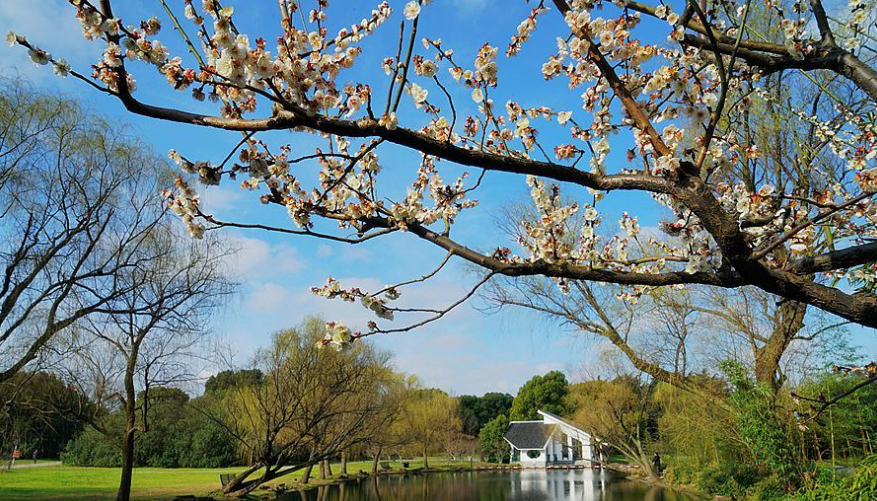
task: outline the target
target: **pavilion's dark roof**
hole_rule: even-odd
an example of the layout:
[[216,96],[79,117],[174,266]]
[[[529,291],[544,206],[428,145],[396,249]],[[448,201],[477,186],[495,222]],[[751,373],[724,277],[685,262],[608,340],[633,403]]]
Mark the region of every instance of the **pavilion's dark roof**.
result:
[[557,425],[553,424],[546,424],[542,422],[512,422],[503,437],[518,449],[542,449],[554,431]]

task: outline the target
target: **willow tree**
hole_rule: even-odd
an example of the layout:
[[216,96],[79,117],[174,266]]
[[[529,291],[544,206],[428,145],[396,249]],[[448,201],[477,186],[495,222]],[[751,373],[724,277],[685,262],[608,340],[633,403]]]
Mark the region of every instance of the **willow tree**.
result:
[[[750,1],[688,2],[678,5],[558,0],[502,5],[503,10],[520,8],[521,23],[511,36],[504,57],[516,57],[536,36],[557,39],[556,53],[532,66],[548,80],[561,79],[569,83],[568,95],[545,88],[561,105],[554,107],[508,99],[503,108],[493,100],[505,92],[498,46],[475,31],[469,34],[475,60],[463,60],[437,33],[420,33],[418,23],[432,8],[426,0],[405,3],[398,46],[388,47],[381,68],[363,68],[363,80],[344,80],[373,35],[394,15],[386,1],[353,26],[331,26],[332,10],[327,1],[278,0],[279,36],[271,42],[239,32],[235,19],[250,14],[207,0],[197,7],[187,0],[184,12],[156,8],[157,16],[132,25],[122,23],[112,1],[70,0],[86,37],[105,48],[91,75],[81,73],[25,36],[11,33],[8,40],[27,49],[32,60],[84,82],[121,103],[131,113],[169,122],[236,131],[214,160],[190,158],[186,144],[169,154],[187,172],[212,185],[246,173],[243,187],[290,216],[290,225],[270,226],[252,221],[225,221],[203,212],[194,189],[182,178],[168,200],[197,237],[208,227],[236,226],[357,244],[399,232],[447,251],[438,269],[454,258],[474,263],[488,276],[546,276],[563,288],[572,280],[620,284],[632,299],[656,287],[699,285],[726,289],[753,286],[791,302],[812,306],[863,326],[877,326],[875,211],[877,141],[872,117],[877,91],[872,48],[873,13],[864,0],[852,0],[849,12],[827,13],[821,0],[772,2],[759,23],[783,27],[766,33],[752,25]],[[835,180],[830,183],[772,184],[758,143],[744,131],[762,124],[745,120],[747,111],[770,101],[769,83],[822,90],[824,77],[846,84],[858,106],[851,107],[828,87],[817,105],[802,91],[780,104],[796,111],[788,126],[805,126],[824,141],[837,163],[803,162],[808,177]],[[476,248],[451,231],[475,206],[479,190],[493,183],[497,172],[526,178],[539,219],[528,225],[518,242],[494,241]],[[605,241],[597,231],[606,199],[639,200],[646,193],[667,216],[660,226],[670,238],[633,260],[628,250],[644,239],[635,215],[625,214],[619,224],[625,231]],[[332,280],[314,292],[329,297],[360,301],[380,318],[364,334],[401,331],[439,318],[471,294],[406,326],[389,326],[402,285],[376,290],[347,289]],[[137,71],[157,70],[175,91],[189,89],[194,99],[219,101],[216,114],[155,105],[136,94]],[[400,147],[420,155],[408,193],[396,198],[387,191],[383,151]],[[317,137],[318,148],[267,144],[270,130]],[[188,53],[171,54],[158,15],[173,23]],[[569,219],[583,213],[583,237],[570,244],[562,237]],[[744,168],[753,174],[751,183],[727,184],[725,173]],[[446,183],[441,173],[455,175],[460,165],[478,172]],[[477,113],[458,117],[462,99],[475,100]],[[303,175],[303,162],[313,162],[321,170],[315,181]],[[331,342],[345,345],[358,336],[341,329]],[[628,141],[610,141],[615,133],[628,134]],[[537,23],[552,26],[549,33],[536,32]]]
[[429,468],[429,454],[439,451],[442,445],[447,445],[448,438],[460,434],[462,430],[462,421],[459,416],[459,405],[458,401],[441,390],[430,388],[410,390],[400,411],[400,423],[403,435],[412,452],[416,451],[421,454],[424,464],[424,468]]
[[67,351],[59,336],[90,316],[115,311],[118,299],[132,292],[132,284],[117,278],[150,261],[144,249],[150,235],[169,213],[157,193],[168,180],[166,163],[118,125],[87,111],[72,100],[37,90],[24,80],[0,80],[0,383],[11,380],[22,370],[36,370],[46,353]]
[[602,443],[610,446],[622,454],[631,463],[639,467],[649,480],[654,481],[660,478],[660,472],[656,471],[651,460],[652,454],[658,439],[656,428],[657,409],[652,399],[653,384],[648,384],[635,377],[622,375],[610,380],[597,380],[580,383],[571,387],[570,402],[576,409],[572,420],[598,437]]
[[314,348],[326,329],[324,322],[312,317],[299,327],[275,333],[270,346],[259,351],[253,365],[264,374],[264,379],[233,387],[208,415],[227,429],[247,456],[253,458],[252,464],[223,486],[223,493],[236,497],[247,495],[262,484],[300,470],[310,468],[366,443],[392,421],[397,380],[388,366],[388,357],[365,342],[345,351]]

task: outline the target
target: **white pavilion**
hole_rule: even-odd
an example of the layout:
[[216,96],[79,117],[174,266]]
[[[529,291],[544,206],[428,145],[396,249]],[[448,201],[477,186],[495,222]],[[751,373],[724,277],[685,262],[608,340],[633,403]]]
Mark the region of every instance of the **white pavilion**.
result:
[[511,447],[511,461],[528,468],[543,468],[555,465],[577,465],[592,466],[600,461],[598,441],[588,433],[552,413],[540,410],[537,412],[543,419],[535,421],[511,421],[504,437]]

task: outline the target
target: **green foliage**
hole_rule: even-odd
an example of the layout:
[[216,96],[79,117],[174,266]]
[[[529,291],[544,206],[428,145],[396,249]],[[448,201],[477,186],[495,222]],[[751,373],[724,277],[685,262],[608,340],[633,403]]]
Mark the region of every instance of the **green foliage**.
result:
[[542,376],[535,376],[525,383],[520,389],[512,404],[509,419],[513,421],[538,419],[537,411],[542,410],[560,415],[565,413],[565,402],[569,389],[569,384],[564,374],[558,371],[552,371]]
[[769,386],[753,381],[741,365],[735,362],[724,362],[722,367],[734,389],[728,398],[739,433],[748,449],[755,464],[778,476],[791,485],[796,481],[801,468],[796,438],[790,431],[791,423],[781,418],[774,405],[774,396]]
[[658,449],[656,441],[658,437],[657,422],[660,409],[654,402],[653,395],[654,384],[645,382],[633,376],[620,376],[611,380],[595,380],[576,384],[570,387],[568,408],[576,410],[571,414],[571,420],[590,433],[598,437],[605,446],[611,447],[610,452],[622,454],[628,463],[638,466],[644,474],[652,477],[657,473],[653,471],[652,455]]
[[408,392],[402,410],[402,417],[400,425],[403,442],[407,442],[403,448],[413,455],[418,454],[425,454],[437,452],[448,447],[448,441],[459,435],[462,428],[462,423],[459,417],[458,401],[442,390],[431,388],[426,389],[415,389]]
[[720,465],[711,465],[703,467],[698,467],[689,463],[680,463],[666,469],[663,478],[667,484],[692,486],[701,492],[719,496],[727,496],[738,500],[765,501],[782,499],[787,493],[784,482],[778,477],[774,475],[765,476],[755,467],[742,462],[727,462]]
[[[679,458],[684,458],[685,466],[691,468],[728,461],[734,462],[742,459],[745,452],[731,432],[737,426],[727,406],[723,405],[727,386],[727,382],[719,378],[706,376],[689,376],[702,391],[696,392],[686,391],[665,383],[658,383],[652,397],[654,402],[659,409],[657,426],[662,450]],[[674,463],[678,463],[682,460],[678,459]]]
[[676,461],[664,469],[663,476],[664,481],[671,485],[684,486],[694,485],[697,474],[700,470],[699,466],[690,462],[680,461]]
[[479,445],[483,455],[490,461],[499,462],[504,462],[508,458],[510,449],[508,444],[503,437],[509,425],[509,420],[504,414],[500,414],[486,423],[479,432]]
[[776,476],[768,476],[759,480],[748,489],[745,499],[748,501],[766,501],[783,499],[787,494],[787,490],[783,481]]
[[[224,428],[207,418],[194,407],[212,397],[206,396],[189,403],[187,394],[177,389],[153,388],[149,393],[149,410],[145,422],[146,430],[138,433],[135,451],[135,465],[166,468],[212,468],[228,466],[239,462],[235,441]],[[104,434],[90,428],[69,443],[63,456],[65,463],[76,466],[121,466],[120,448],[123,426],[123,415],[115,413],[104,420]],[[144,403],[141,394],[140,405]]]
[[8,405],[0,405],[0,443],[4,447],[17,444],[27,458],[35,447],[39,450],[39,458],[56,458],[68,441],[83,430],[86,423],[96,410],[86,397],[55,376],[47,373],[40,372],[32,373],[22,372],[14,375],[11,379],[0,385],[0,403],[12,402]]
[[817,476],[817,480],[813,485],[800,490],[794,495],[788,497],[785,501],[869,501],[877,499],[877,455],[870,455],[861,461],[852,475],[839,478],[829,472],[823,472]]
[[264,378],[263,373],[257,369],[246,369],[236,371],[228,370],[219,372],[208,379],[205,385],[205,394],[215,395],[237,387],[261,384]]
[[508,415],[512,405],[513,397],[507,393],[489,392],[480,397],[469,395],[464,395],[458,398],[459,402],[460,416],[463,422],[463,433],[473,436],[478,436],[483,426],[490,421],[500,415]]
[[741,499],[745,496],[749,489],[759,483],[762,479],[758,471],[754,466],[739,462],[737,463],[727,463],[720,465],[714,465],[703,468],[695,472],[691,478],[693,484],[702,492],[723,496],[730,496],[736,499]]
[[[851,394],[826,410],[817,421],[810,423],[812,442],[808,441],[814,456],[837,459],[858,457],[869,454],[877,448],[877,385],[868,385]],[[826,399],[830,399],[847,391],[861,382],[860,378],[830,373],[806,381],[795,392],[812,398],[823,395]]]
[[93,428],[89,427],[75,439],[70,441],[65,450],[61,455],[61,459],[65,464],[73,466],[121,467],[121,449],[119,444]]
[[[861,455],[872,450],[877,416],[877,388],[866,387],[832,406],[817,420],[809,423],[805,431],[798,430],[796,421],[782,409],[795,407],[784,391],[774,395],[766,386],[756,384],[741,364],[725,363],[723,367],[730,389],[721,381],[714,394],[725,395],[729,410],[720,412],[698,401],[698,397],[670,388],[659,387],[654,397],[665,409],[659,421],[660,435],[666,447],[682,455],[665,470],[664,480],[671,484],[692,486],[704,493],[727,496],[747,501],[829,501],[877,499],[877,456],[870,456],[860,462]],[[797,393],[815,398],[820,394],[827,398],[840,394],[861,381],[825,372],[795,388]],[[804,458],[839,458],[852,465],[854,474],[841,477],[833,468],[817,468]],[[792,494],[788,493],[802,484],[806,486]],[[710,441],[715,448],[706,448]]]

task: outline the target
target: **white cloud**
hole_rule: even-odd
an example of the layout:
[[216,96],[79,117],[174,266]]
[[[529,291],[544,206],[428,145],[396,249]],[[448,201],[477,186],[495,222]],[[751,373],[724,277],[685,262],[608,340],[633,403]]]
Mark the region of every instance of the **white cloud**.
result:
[[237,252],[227,258],[232,274],[242,279],[251,280],[263,277],[275,277],[279,274],[292,274],[302,269],[305,263],[295,248],[287,244],[272,244],[262,239],[248,237],[238,233],[228,233],[224,236],[230,244]]
[[365,247],[350,245],[344,245],[341,255],[341,260],[349,262],[364,262],[373,260],[373,255],[371,251]]
[[280,312],[290,307],[294,300],[294,294],[284,286],[273,283],[264,283],[256,288],[249,296],[247,303],[247,310],[261,313],[270,312]]
[[333,255],[333,251],[332,247],[326,244],[319,244],[317,248],[317,257],[321,258],[325,258],[329,257]]
[[417,375],[425,386],[441,388],[459,395],[464,394],[481,394],[491,391],[506,392],[514,395],[522,384],[536,374],[542,374],[554,370],[564,370],[563,364],[558,362],[529,361],[525,359],[504,361],[485,360],[483,349],[477,349],[464,354],[455,348],[446,351],[424,350],[400,354],[393,358],[398,370]]
[[227,211],[234,208],[239,200],[243,197],[240,189],[230,188],[219,186],[203,188],[200,193],[200,197],[202,208],[208,213]]

